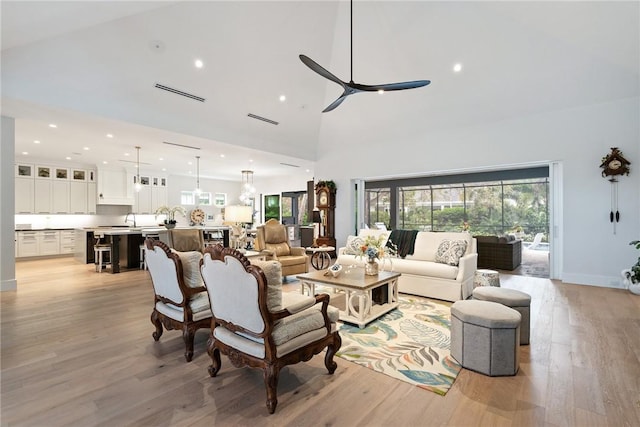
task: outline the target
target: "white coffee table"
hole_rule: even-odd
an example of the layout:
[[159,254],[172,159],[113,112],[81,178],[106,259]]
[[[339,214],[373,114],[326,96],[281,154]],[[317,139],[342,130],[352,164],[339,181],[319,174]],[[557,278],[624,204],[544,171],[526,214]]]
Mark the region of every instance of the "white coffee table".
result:
[[[395,272],[380,271],[377,276],[369,276],[364,274],[364,267],[355,267],[344,270],[335,278],[326,271],[315,271],[295,276],[301,281],[301,293],[304,293],[305,287],[309,288],[310,295],[315,295],[315,285],[327,286],[346,293],[346,305],[345,310],[340,310],[340,320],[356,324],[361,328],[365,328],[366,324],[380,317],[398,306],[398,278],[402,274]],[[372,296],[372,291],[387,284],[387,302],[380,304],[374,303]]]

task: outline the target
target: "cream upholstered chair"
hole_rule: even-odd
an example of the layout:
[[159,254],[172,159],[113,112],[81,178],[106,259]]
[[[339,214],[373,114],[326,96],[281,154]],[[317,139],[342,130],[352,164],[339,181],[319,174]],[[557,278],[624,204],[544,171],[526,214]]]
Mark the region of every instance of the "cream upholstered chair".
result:
[[197,329],[211,327],[212,316],[209,299],[200,274],[199,267],[202,255],[199,251],[179,252],[173,251],[164,243],[158,240],[146,239],[146,261],[155,293],[154,308],[150,318],[156,329],[153,335],[155,342],[159,340],[163,332],[163,326],[168,330],[178,329],[182,330],[186,349],[185,356],[188,363],[193,358],[194,336]]
[[180,252],[195,251],[203,252],[205,245],[203,230],[198,228],[190,228],[188,229],[182,229],[160,230],[158,233],[158,238],[165,243],[168,247]]
[[221,367],[220,353],[227,355],[235,367],[249,366],[263,369],[267,398],[266,404],[270,414],[275,412],[277,401],[277,387],[280,370],[285,366],[308,360],[326,348],[325,365],[331,375],[338,365],[332,359],[342,344],[337,329],[338,309],[328,306],[329,295],[323,294],[311,297],[295,293],[283,293],[281,266],[277,261],[256,261],[252,264],[237,250],[216,245],[206,248],[201,265],[201,273],[207,287],[213,314],[215,327],[211,332],[208,344],[208,352],[212,360],[209,373],[212,377],[216,376]]
[[256,251],[265,251],[268,255],[268,259],[278,260],[282,266],[282,275],[286,276],[308,272],[308,257],[304,248],[300,247],[290,247],[287,228],[274,219],[270,219],[263,225],[257,227]]

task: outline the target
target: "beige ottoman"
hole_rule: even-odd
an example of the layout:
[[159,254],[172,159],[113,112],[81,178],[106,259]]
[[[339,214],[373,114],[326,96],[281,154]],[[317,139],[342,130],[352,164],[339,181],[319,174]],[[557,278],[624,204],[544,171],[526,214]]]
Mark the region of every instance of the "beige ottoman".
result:
[[518,311],[521,315],[520,340],[520,345],[528,345],[530,341],[530,312],[531,296],[523,292],[511,289],[501,288],[479,287],[474,289],[472,295],[475,300],[489,301],[499,303]]
[[465,368],[490,376],[498,376],[515,375],[519,367],[519,337],[521,316],[517,311],[498,303],[475,300],[464,300],[455,302],[451,307],[451,355]]
[[487,286],[500,287],[499,272],[497,271],[486,269],[479,269],[475,271],[473,287],[475,288],[481,286]]

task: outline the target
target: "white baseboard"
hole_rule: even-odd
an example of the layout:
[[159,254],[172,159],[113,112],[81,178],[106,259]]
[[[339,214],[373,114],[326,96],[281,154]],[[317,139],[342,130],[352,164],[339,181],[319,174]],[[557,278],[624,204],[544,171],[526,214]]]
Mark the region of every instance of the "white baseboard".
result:
[[585,285],[620,289],[624,289],[621,276],[610,276],[590,275],[580,274],[562,273],[562,282],[565,283]]
[[13,291],[17,290],[17,280],[15,279],[12,279],[8,280],[4,280],[0,282],[0,291]]

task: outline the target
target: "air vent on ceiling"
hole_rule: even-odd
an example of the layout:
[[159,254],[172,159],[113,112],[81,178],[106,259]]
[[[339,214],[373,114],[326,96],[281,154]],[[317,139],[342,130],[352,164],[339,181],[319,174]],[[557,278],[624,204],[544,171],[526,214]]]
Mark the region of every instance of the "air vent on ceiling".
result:
[[171,145],[184,148],[192,149],[196,150],[200,150],[201,149],[200,147],[190,146],[182,144],[175,143],[171,142],[163,141],[163,144]]
[[[139,163],[136,161],[120,159],[119,161],[122,162],[135,164]],[[140,161],[142,162],[138,162],[142,165],[153,165],[150,163],[144,162]]]
[[297,168],[298,168],[301,166],[292,164],[280,162],[281,165]]
[[156,88],[170,92],[176,94],[198,101],[203,102],[205,102],[205,98],[185,92],[177,89],[173,88],[157,83],[155,85]]
[[250,113],[249,112],[248,117],[263,121],[274,125],[278,125],[280,123],[273,120]]

